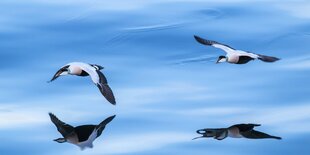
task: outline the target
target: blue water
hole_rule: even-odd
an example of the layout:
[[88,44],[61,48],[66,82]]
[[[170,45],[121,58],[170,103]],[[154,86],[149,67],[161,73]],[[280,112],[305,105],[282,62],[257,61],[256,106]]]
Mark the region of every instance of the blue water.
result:
[[[205,0],[183,1],[178,0],[164,1],[126,1],[122,0],[108,1],[91,0],[87,1],[40,1],[32,0],[25,2],[13,0],[2,0],[0,12],[0,137],[0,155],[27,154],[31,155],[80,154],[96,155],[103,154],[152,155],[185,154],[234,155],[247,154],[258,155],[309,154],[310,118],[309,76],[310,64],[310,1],[282,1],[278,0],[264,1],[217,1]],[[103,133],[94,143],[94,148],[83,151],[71,144],[58,144],[52,140],[61,136],[49,119],[48,112],[53,112],[62,120],[72,125],[95,124],[116,113],[116,118],[109,124]],[[65,64],[74,61],[79,61],[99,64],[105,67],[104,72],[116,97],[117,105],[113,106],[104,99],[89,78],[81,78],[73,76],[62,77],[51,83],[47,83],[58,69]],[[190,140],[196,136],[196,129],[207,128],[226,127],[238,123],[258,123],[263,125],[256,130],[283,137],[281,141],[271,140],[226,139],[222,141],[211,139]],[[224,43],[238,49],[279,57],[281,60],[272,64],[259,61],[253,61],[245,65],[215,64],[216,58],[224,52],[214,48],[202,46],[194,40],[193,35],[197,35]]]

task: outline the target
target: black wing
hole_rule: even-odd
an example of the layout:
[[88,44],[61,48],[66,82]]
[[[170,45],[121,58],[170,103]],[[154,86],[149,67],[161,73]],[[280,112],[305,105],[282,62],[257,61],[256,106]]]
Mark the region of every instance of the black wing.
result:
[[211,46],[214,44],[217,44],[225,46],[231,49],[236,50],[228,45],[224,44],[211,40],[204,39],[198,36],[194,35],[195,40],[200,43],[204,45]]
[[279,139],[279,140],[283,138],[275,136],[274,136],[261,132],[254,130],[250,130],[252,131],[242,132],[240,133],[241,135],[247,138],[254,139],[259,139],[270,138]]
[[75,127],[75,131],[77,135],[79,143],[80,142],[82,142],[88,140],[90,135],[91,135],[94,130],[96,126],[94,125],[83,125]]
[[114,95],[111,89],[107,83],[107,79],[106,78],[103,74],[103,73],[98,70],[96,70],[97,73],[99,77],[99,84],[97,84],[97,86],[99,89],[101,93],[111,104],[115,105],[116,103]]
[[104,127],[114,119],[116,115],[112,115],[114,116],[111,116],[107,118],[98,125],[96,127],[97,131],[98,129],[97,133],[97,137],[99,137],[102,133],[102,131],[106,128]]
[[57,130],[61,133],[63,137],[66,137],[74,132],[74,127],[70,125],[63,122],[57,118],[54,114],[50,113],[49,114],[51,120],[57,128]]
[[280,60],[279,58],[275,57],[269,56],[258,54],[257,55],[259,56],[258,59],[263,61],[266,62],[274,62]]
[[249,123],[251,124],[238,124],[231,126],[233,127],[237,127],[238,128],[240,132],[244,132],[248,131],[253,130],[254,127],[256,126],[260,126],[260,124],[253,124]]

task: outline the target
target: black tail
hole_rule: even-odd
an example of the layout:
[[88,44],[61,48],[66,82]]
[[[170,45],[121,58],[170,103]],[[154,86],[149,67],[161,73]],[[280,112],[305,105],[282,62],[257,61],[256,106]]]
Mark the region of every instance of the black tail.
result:
[[259,55],[258,53],[259,58],[258,56],[258,59],[263,61],[266,62],[274,62],[280,60],[279,58],[270,56],[263,55]]

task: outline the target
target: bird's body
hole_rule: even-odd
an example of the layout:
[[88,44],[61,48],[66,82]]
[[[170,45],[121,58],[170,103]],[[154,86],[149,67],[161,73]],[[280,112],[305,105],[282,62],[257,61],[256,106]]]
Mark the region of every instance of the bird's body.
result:
[[90,76],[93,82],[99,89],[101,93],[111,104],[115,105],[116,103],[114,95],[110,87],[109,86],[106,78],[100,70],[104,68],[100,66],[95,64],[91,64],[80,62],[71,62],[62,67],[58,70],[50,81],[50,82],[55,80],[56,79],[60,76],[65,75],[87,76]]
[[281,137],[273,136],[269,135],[265,133],[254,130],[254,127],[259,126],[261,125],[257,124],[235,124],[237,125],[233,125],[227,128],[211,128],[201,129],[196,131],[197,133],[202,135],[202,136],[194,138],[194,139],[201,138],[205,137],[205,138],[209,137],[213,137],[213,138],[218,140],[222,140],[228,137],[235,138],[240,138],[259,139],[270,138],[277,139],[281,139]]
[[229,46],[215,41],[209,40],[204,39],[197,36],[195,36],[193,37],[197,40],[196,41],[204,45],[211,46],[221,49],[226,52],[226,56],[219,56],[217,63],[222,62],[226,62],[234,64],[245,64],[252,60],[258,59],[263,61],[266,62],[274,62],[278,60],[279,60],[279,58],[268,56],[257,54],[240,50],[237,50]]
[[57,118],[54,114],[50,113],[49,113],[51,120],[57,128],[60,133],[62,134],[63,138],[60,138],[53,140],[62,143],[67,142],[78,146],[82,150],[83,150],[88,147],[88,148],[92,148],[93,146],[93,142],[96,138],[100,136],[106,125],[112,121],[114,119],[115,115],[109,117],[97,125],[83,125],[75,127],[72,126],[63,122]]

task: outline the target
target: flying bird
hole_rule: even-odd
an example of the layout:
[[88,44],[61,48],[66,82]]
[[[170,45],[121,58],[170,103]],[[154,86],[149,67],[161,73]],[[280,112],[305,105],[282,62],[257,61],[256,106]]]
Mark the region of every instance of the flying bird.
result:
[[104,75],[100,70],[104,68],[103,67],[99,65],[94,64],[90,64],[81,62],[71,62],[62,67],[57,71],[53,77],[49,82],[51,82],[58,78],[60,76],[67,75],[86,76],[90,76],[93,82],[99,89],[101,93],[111,104],[115,105],[116,103],[114,95],[111,89],[108,84],[106,77]]
[[214,139],[221,140],[225,139],[226,137],[239,138],[258,139],[263,139],[268,138],[277,139],[279,140],[283,138],[275,136],[274,136],[258,131],[254,130],[255,127],[260,126],[260,124],[235,124],[237,125],[233,125],[227,128],[211,128],[201,129],[196,131],[197,133],[202,135],[202,136],[194,138],[193,139],[213,137]]
[[114,119],[115,115],[109,117],[102,121],[100,124],[96,125],[83,125],[75,127],[72,126],[63,122],[57,118],[54,114],[50,113],[49,114],[51,120],[57,128],[57,129],[63,137],[63,138],[54,139],[55,142],[62,143],[67,142],[76,145],[82,150],[83,150],[88,147],[89,148],[93,148],[93,142],[96,138],[100,136],[108,123],[109,123]]
[[195,35],[194,34],[194,39],[195,37],[196,41],[204,45],[211,46],[221,49],[226,52],[226,56],[221,55],[220,57],[219,55],[217,62],[215,63],[228,62],[234,64],[245,64],[252,60],[258,59],[265,62],[274,62],[280,60],[279,58],[275,57],[258,54],[253,53],[240,50],[237,50],[229,46],[215,41],[209,40],[204,39]]

